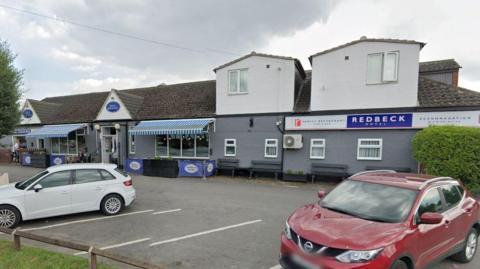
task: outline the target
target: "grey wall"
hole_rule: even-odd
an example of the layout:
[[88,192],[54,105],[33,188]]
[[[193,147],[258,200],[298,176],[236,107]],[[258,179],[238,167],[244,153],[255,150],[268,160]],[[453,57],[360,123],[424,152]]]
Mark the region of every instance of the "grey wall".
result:
[[[364,170],[366,166],[410,167],[415,172],[417,168],[417,164],[413,157],[411,142],[417,130],[337,130],[333,131],[316,131],[290,132],[303,134],[303,148],[295,150],[285,150],[285,154],[284,173],[288,170],[310,172],[312,162],[335,164],[346,164],[349,168],[349,173],[353,173]],[[382,160],[378,161],[368,160],[357,160],[357,144],[359,138],[383,138],[383,145]],[[325,159],[321,160],[310,160],[310,138],[325,138],[326,149]]]
[[150,159],[155,157],[155,136],[136,136],[135,139],[136,149],[135,154],[129,154],[129,158],[133,158]]
[[0,148],[4,148],[9,149],[11,150],[12,146],[12,136],[10,135],[6,136],[5,136],[1,138],[0,139]]
[[[250,116],[233,116],[231,117],[221,117],[216,119],[216,132],[211,137],[211,147],[213,150],[212,158],[216,159],[223,158],[240,159],[240,167],[250,167],[251,163],[251,160],[281,160],[281,155],[282,135],[275,125],[277,121],[283,120],[283,116],[253,116],[254,125],[250,128]],[[278,139],[279,146],[278,149],[279,150],[277,158],[264,158],[264,145],[267,138]],[[224,140],[228,138],[236,139],[237,149],[237,156],[233,157],[224,157]]]

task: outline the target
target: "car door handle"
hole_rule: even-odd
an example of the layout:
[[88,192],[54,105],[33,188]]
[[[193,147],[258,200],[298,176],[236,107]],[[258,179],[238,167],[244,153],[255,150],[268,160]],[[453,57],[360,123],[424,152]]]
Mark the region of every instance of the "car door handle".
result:
[[452,222],[450,220],[445,220],[445,226],[447,226]]
[[473,209],[471,206],[470,208],[466,208],[465,210],[467,213],[471,213],[473,210]]
[[61,194],[64,195],[69,194],[69,191],[62,191]]

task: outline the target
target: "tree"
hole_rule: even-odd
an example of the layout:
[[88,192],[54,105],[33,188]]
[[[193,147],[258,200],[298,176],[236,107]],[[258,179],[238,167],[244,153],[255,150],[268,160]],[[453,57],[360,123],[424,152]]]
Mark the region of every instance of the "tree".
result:
[[20,88],[22,86],[23,70],[18,69],[14,66],[14,62],[16,55],[11,51],[7,42],[0,40],[0,138],[7,134],[11,134],[15,126],[19,123],[20,119],[19,99],[21,95]]
[[471,191],[480,192],[480,128],[453,126],[431,126],[417,133],[413,140],[413,150],[416,160],[424,165],[428,174],[440,176],[450,176],[454,178],[462,180]]

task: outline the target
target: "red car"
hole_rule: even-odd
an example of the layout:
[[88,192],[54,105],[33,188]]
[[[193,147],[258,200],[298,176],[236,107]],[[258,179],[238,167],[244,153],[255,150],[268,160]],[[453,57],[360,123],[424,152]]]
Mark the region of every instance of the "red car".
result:
[[459,182],[448,177],[435,177],[424,175],[409,174],[386,170],[357,173],[340,184],[326,195],[324,191],[319,192],[320,201],[297,209],[287,220],[286,227],[281,237],[281,251],[280,264],[287,269],[419,269],[450,256],[457,261],[465,263],[472,261],[475,255],[480,231],[480,204],[465,189]]

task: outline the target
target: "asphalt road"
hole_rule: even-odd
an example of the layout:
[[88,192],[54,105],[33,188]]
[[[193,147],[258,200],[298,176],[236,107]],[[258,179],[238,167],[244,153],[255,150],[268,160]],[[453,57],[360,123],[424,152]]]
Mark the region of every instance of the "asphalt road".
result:
[[[227,177],[210,178],[206,181],[194,178],[171,179],[134,176],[134,185],[137,191],[138,199],[132,207],[125,210],[123,215],[112,218],[106,218],[97,212],[24,222],[20,225],[22,229],[29,229],[33,232],[53,237],[73,240],[105,248],[122,255],[133,257],[173,269],[195,268],[200,269],[267,269],[278,268],[279,236],[288,215],[297,207],[316,200],[316,192],[321,188],[328,188],[328,185],[283,183],[270,180],[249,181],[243,178],[231,179]],[[0,166],[0,173],[8,172],[13,181],[33,175],[38,169],[13,166]],[[432,267],[438,269],[456,268],[461,269],[480,269],[480,259],[478,254],[474,263],[466,265],[455,264],[448,260]],[[55,250],[70,254],[84,255],[75,251],[49,247]]]

